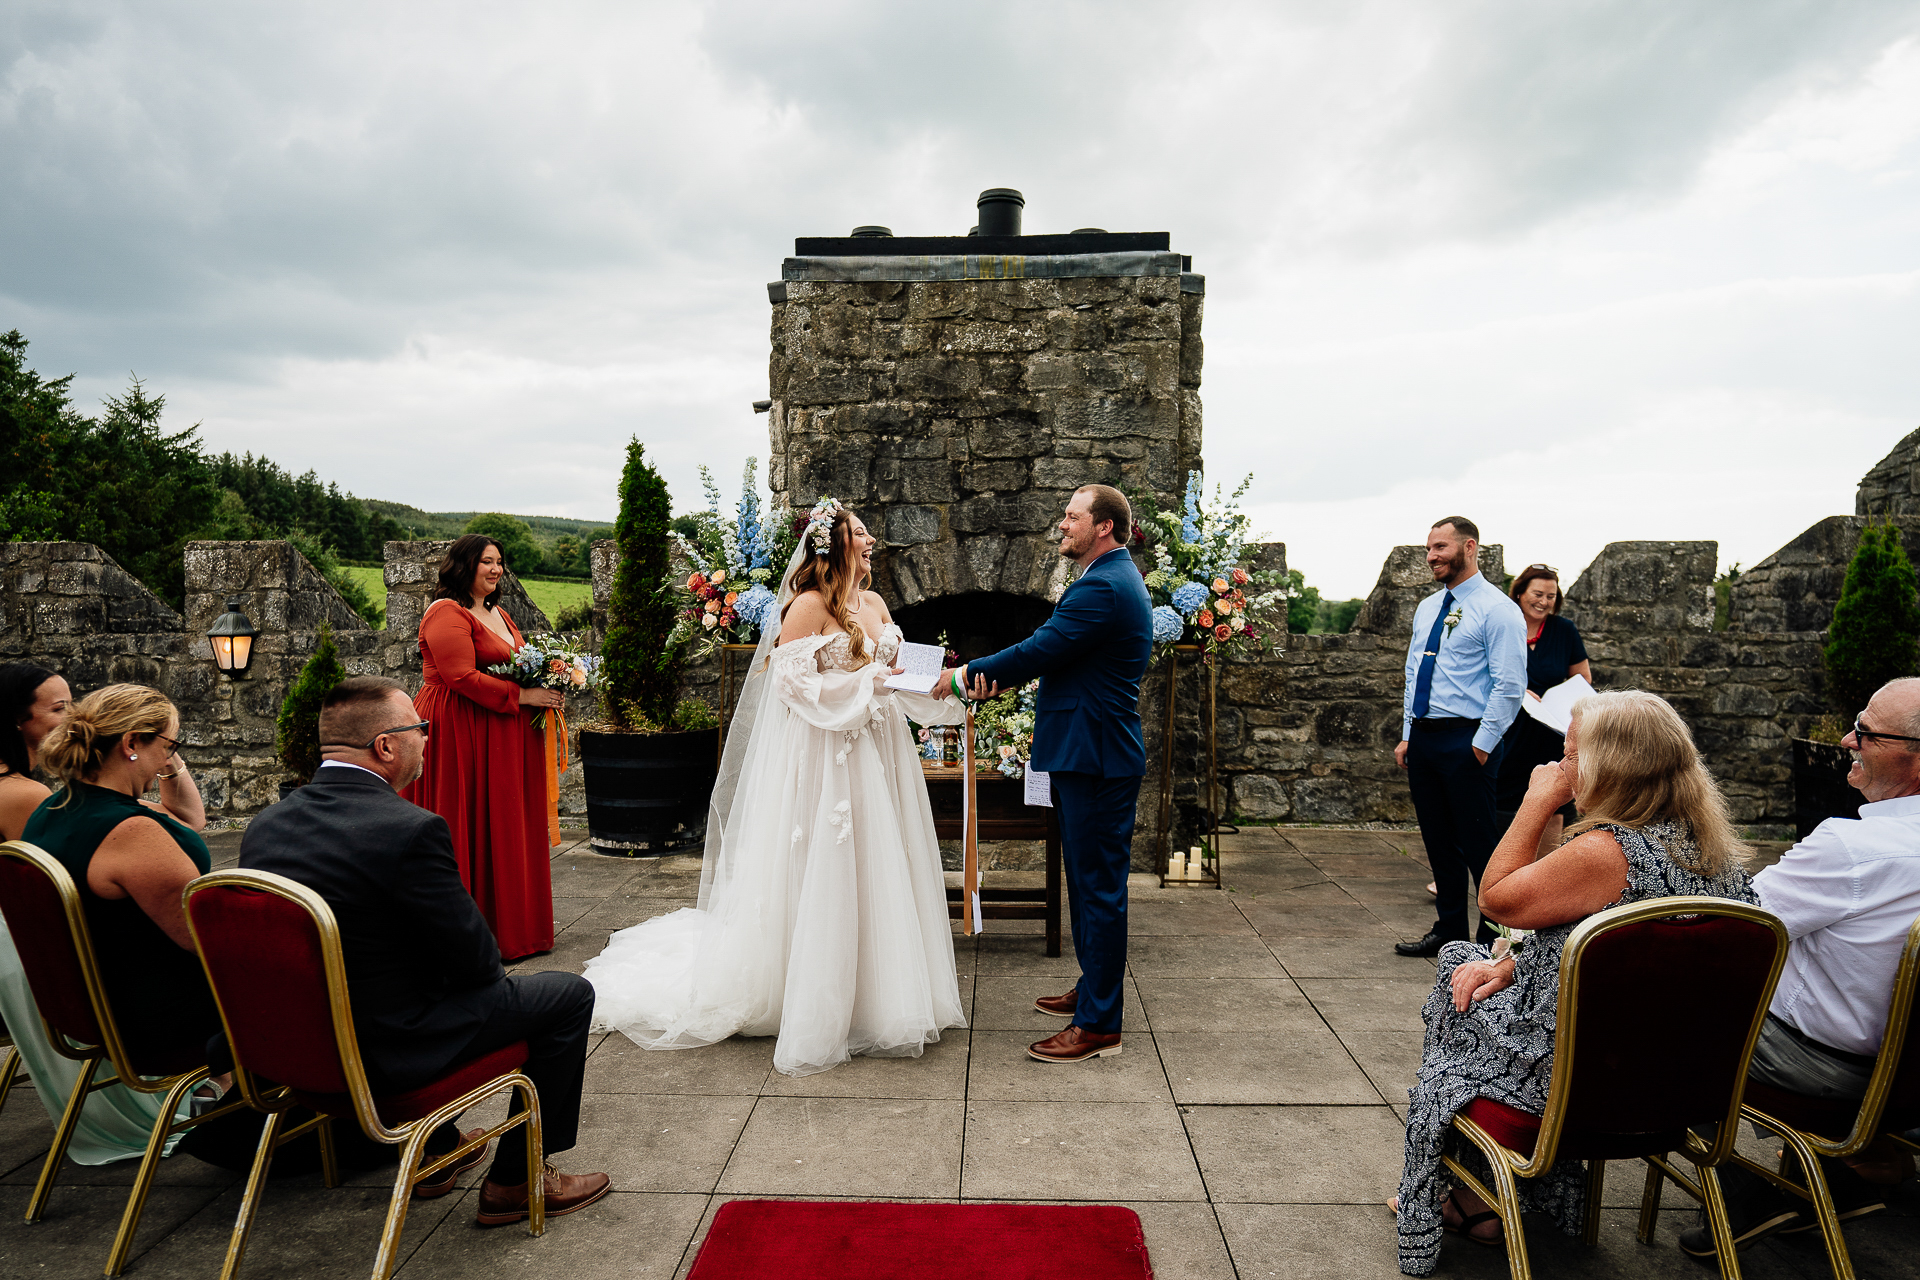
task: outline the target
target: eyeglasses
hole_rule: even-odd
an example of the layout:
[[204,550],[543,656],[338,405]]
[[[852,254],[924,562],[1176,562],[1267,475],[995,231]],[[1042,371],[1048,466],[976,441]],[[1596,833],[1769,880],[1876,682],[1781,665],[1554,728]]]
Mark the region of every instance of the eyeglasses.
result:
[[180,745],[179,741],[159,734],[152,735],[154,740],[167,743],[168,748],[165,758],[170,759],[177,756]]
[[1910,742],[1920,742],[1920,737],[1906,736],[1868,730],[1856,718],[1852,731],[1857,740],[1863,743],[1878,740]]
[[[424,721],[400,726],[381,731],[375,735],[364,744],[354,748],[358,750],[371,750],[380,737],[400,734],[416,730],[420,731],[424,739],[430,736],[429,722]],[[353,744],[337,744],[320,744],[324,747],[340,748],[353,746]]]
[[1543,563],[1537,563],[1526,566],[1526,570],[1542,570],[1548,573],[1557,575],[1557,570],[1550,566]]

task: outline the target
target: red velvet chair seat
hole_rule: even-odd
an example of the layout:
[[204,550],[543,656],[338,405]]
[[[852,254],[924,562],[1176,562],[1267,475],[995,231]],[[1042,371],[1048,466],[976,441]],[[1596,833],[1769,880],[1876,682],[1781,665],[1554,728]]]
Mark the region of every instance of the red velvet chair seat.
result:
[[[404,1093],[376,1096],[375,1101],[380,1121],[391,1128],[428,1116],[440,1107],[468,1092],[516,1070],[528,1059],[528,1045],[524,1041],[513,1043],[459,1065],[438,1079]],[[300,1104],[314,1111],[349,1118],[355,1114],[350,1094],[319,1094],[294,1090],[293,1095]]]
[[[1680,1149],[1684,1144],[1684,1134],[1679,1131],[1668,1133],[1587,1133],[1563,1131],[1557,1150],[1557,1159],[1610,1160],[1637,1158],[1651,1151]],[[1540,1129],[1541,1117],[1484,1097],[1473,1099],[1460,1113],[1484,1130],[1500,1144],[1526,1157],[1532,1156]]]
[[[1743,1097],[1744,1103],[1803,1132],[1836,1142],[1846,1137],[1851,1131],[1860,1111],[1860,1100],[1818,1099],[1784,1090],[1749,1079]],[[1882,1132],[1900,1132],[1920,1126],[1920,1108],[1899,1109],[1890,1102],[1883,1112],[1878,1129]]]

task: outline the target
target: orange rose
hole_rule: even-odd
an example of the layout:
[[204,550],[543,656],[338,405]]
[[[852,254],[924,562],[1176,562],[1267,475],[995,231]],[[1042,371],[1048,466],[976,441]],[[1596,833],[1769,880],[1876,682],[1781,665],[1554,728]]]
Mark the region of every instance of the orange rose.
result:
[[1227,624],[1220,624],[1215,629],[1215,637],[1218,642],[1227,642],[1232,637],[1232,630]]
[[717,614],[720,609],[720,602],[716,599],[711,599],[706,602],[705,611],[709,614]]
[[1212,590],[1217,594],[1224,595],[1228,589],[1228,584],[1226,579],[1217,577],[1211,582]]
[[724,598],[724,602],[726,606],[730,607],[734,605],[738,597],[738,592],[727,592]]
[[1250,581],[1250,576],[1242,569],[1237,567],[1232,570],[1232,580],[1237,585],[1244,585]]
[[688,579],[686,584],[689,591],[698,592],[706,585],[706,580],[703,574],[695,571]]
[[1202,610],[1195,618],[1195,624],[1204,629],[1214,625],[1214,618],[1212,613],[1207,610]]

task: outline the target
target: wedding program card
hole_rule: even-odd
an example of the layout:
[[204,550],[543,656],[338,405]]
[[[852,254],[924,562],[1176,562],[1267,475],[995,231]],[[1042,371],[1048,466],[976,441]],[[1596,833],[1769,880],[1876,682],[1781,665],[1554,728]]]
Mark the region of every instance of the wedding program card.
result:
[[1049,774],[1028,767],[1025,772],[1024,804],[1031,807],[1052,807]]
[[887,688],[925,694],[930,694],[939,678],[944,664],[944,651],[940,646],[903,642],[894,665],[904,668],[903,674],[892,677],[885,683]]

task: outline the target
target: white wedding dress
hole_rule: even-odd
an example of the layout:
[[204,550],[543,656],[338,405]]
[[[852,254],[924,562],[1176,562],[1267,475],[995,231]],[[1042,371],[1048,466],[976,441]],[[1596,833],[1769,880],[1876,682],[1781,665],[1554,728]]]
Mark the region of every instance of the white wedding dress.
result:
[[942,868],[918,752],[905,715],[923,724],[959,723],[965,714],[959,702],[876,688],[899,651],[901,632],[889,623],[868,662],[853,661],[849,635],[811,636],[774,647],[763,641],[730,734],[710,826],[699,904],[615,933],[584,973],[596,990],[594,1030],[617,1030],[649,1050],[706,1046],[735,1035],[776,1037],[774,1067],[794,1077],[827,1070],[857,1054],[916,1057],[946,1029],[963,1025]]

